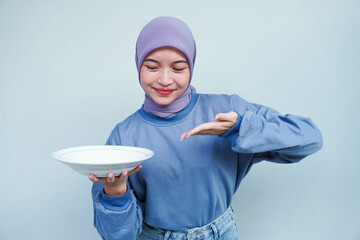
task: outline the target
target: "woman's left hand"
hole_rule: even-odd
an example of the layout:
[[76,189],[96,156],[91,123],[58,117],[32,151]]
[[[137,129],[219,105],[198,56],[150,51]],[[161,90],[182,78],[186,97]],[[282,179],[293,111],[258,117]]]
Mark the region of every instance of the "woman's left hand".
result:
[[181,141],[193,135],[220,135],[224,133],[228,130],[236,123],[238,116],[236,112],[229,112],[227,113],[219,113],[215,116],[215,120],[202,124],[194,128],[193,129],[182,134],[180,138]]

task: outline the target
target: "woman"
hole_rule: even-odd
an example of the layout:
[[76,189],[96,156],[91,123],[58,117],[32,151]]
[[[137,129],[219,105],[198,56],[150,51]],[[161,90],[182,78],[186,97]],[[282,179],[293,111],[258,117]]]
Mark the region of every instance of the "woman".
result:
[[101,236],[106,239],[239,239],[234,215],[230,205],[237,188],[254,163],[264,160],[279,163],[294,163],[319,150],[322,145],[322,137],[320,131],[309,118],[292,115],[282,115],[275,110],[261,105],[249,103],[236,95],[197,94],[190,84],[196,56],[196,47],[191,31],[185,23],[178,19],[170,17],[159,17],[149,22],[140,33],[136,45],[136,60],[140,84],[145,92],[145,101],[141,108],[116,126],[107,141],[107,145],[121,145],[142,147],[151,149],[156,153],[153,157],[129,172],[124,171],[118,176],[109,173],[107,178],[98,178],[92,174],[88,177],[94,182],[92,192],[94,204],[94,224]]

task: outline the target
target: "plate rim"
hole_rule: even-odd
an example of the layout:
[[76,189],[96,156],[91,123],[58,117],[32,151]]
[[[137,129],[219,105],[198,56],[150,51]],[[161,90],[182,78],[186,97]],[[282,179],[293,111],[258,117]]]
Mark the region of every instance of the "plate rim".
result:
[[[130,146],[116,145],[89,145],[87,146],[71,147],[62,149],[54,152],[52,154],[52,158],[53,158],[63,163],[69,164],[82,165],[114,165],[131,163],[135,162],[144,161],[150,158],[154,155],[153,151],[149,149],[141,147]],[[79,162],[77,163],[61,159],[61,156],[68,153],[73,152],[88,150],[104,150],[102,149],[123,150],[137,150],[137,152],[145,153],[146,154],[146,158],[142,159],[138,159],[124,163],[83,163]]]

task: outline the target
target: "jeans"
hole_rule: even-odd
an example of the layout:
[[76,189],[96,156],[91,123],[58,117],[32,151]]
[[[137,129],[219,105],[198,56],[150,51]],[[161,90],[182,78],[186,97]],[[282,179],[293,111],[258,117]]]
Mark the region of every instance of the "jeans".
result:
[[239,240],[236,220],[231,206],[227,211],[218,218],[212,222],[204,226],[190,229],[182,231],[174,231],[161,229],[152,227],[144,223],[142,228],[142,232],[136,240]]

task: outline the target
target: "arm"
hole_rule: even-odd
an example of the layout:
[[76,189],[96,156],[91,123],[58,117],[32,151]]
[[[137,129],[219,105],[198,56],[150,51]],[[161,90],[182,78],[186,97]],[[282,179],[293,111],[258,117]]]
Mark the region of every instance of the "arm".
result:
[[244,153],[254,153],[255,161],[264,160],[281,163],[290,163],[297,162],[305,157],[318,151],[322,146],[322,136],[320,131],[311,120],[310,118],[303,117],[289,114],[283,115],[271,108],[255,104],[248,103],[236,95],[232,95],[232,102],[234,111],[238,112],[239,116],[235,125],[222,136],[229,138],[232,144],[233,151]]
[[300,161],[304,157],[317,151],[322,147],[322,136],[319,130],[309,118],[302,117],[288,114],[282,115],[274,109],[255,104],[249,103],[236,95],[231,95],[231,112],[217,114],[214,121],[202,124],[187,132],[181,135],[181,140],[194,135],[217,135],[229,139],[231,143],[232,150],[236,152],[254,154],[254,162],[265,160],[282,163],[288,163]]
[[110,196],[105,194],[101,183],[93,183],[92,193],[94,210],[94,225],[103,239],[135,239],[141,233],[142,219],[142,212],[130,187],[124,195],[120,196]]
[[[109,173],[107,178],[98,178],[93,175],[88,176],[92,182],[93,181],[92,193],[94,212],[94,225],[103,239],[135,239],[141,232],[142,228],[142,212],[128,180],[128,175],[134,174],[141,169],[140,164],[137,168],[129,172],[123,171],[119,177]],[[120,145],[119,132],[115,127],[106,144],[109,145]]]

